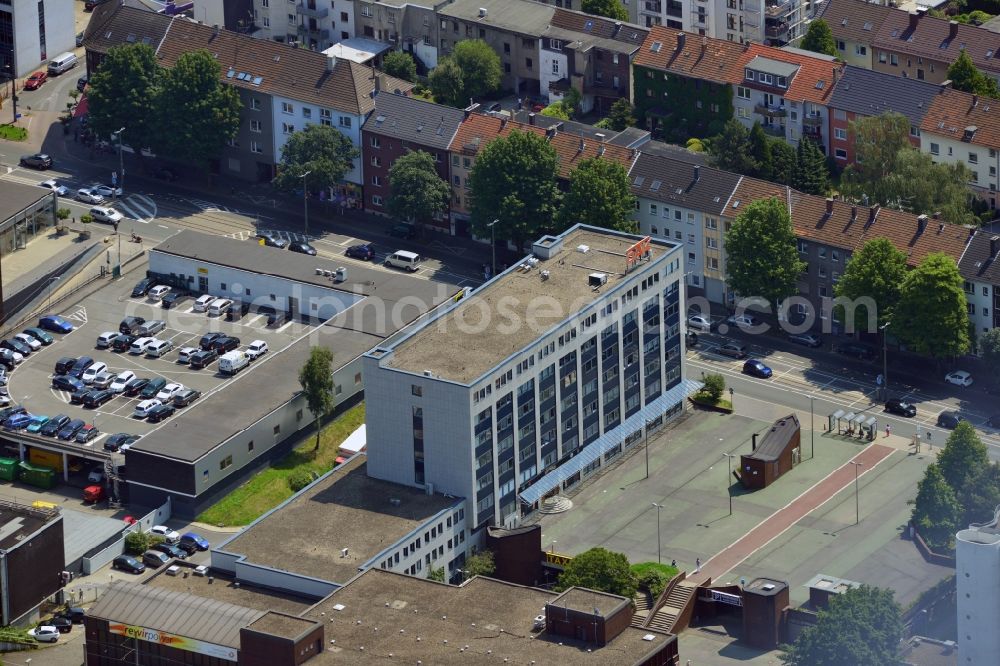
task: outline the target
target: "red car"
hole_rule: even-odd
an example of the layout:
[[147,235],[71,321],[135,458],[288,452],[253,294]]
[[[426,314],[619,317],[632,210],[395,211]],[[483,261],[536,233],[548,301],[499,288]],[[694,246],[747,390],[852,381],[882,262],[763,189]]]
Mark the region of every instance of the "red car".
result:
[[34,90],[39,88],[47,81],[48,75],[45,71],[37,71],[30,76],[24,83],[24,90]]

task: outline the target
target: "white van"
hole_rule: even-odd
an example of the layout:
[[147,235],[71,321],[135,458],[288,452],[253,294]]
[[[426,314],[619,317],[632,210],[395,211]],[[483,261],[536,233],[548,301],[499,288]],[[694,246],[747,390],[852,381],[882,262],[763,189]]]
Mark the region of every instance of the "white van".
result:
[[116,331],[108,331],[98,335],[96,342],[96,347],[100,349],[105,349],[110,347],[114,339],[118,337],[119,333]]
[[77,56],[70,52],[64,52],[51,60],[48,65],[48,73],[51,75],[59,75],[77,66],[78,62]]
[[159,358],[173,349],[173,342],[166,340],[154,339],[146,348],[146,356],[153,358]]
[[421,256],[413,252],[402,250],[398,250],[388,256],[385,260],[385,264],[391,266],[404,269],[413,272],[417,271],[422,260]]
[[235,350],[223,354],[219,359],[219,370],[222,374],[229,375],[234,375],[249,364],[250,360],[246,352],[239,350]]
[[226,313],[234,305],[232,300],[220,298],[212,302],[208,309],[209,316],[220,316]]
[[206,312],[212,302],[216,301],[215,297],[209,294],[205,294],[198,297],[194,304],[193,309],[196,312]]

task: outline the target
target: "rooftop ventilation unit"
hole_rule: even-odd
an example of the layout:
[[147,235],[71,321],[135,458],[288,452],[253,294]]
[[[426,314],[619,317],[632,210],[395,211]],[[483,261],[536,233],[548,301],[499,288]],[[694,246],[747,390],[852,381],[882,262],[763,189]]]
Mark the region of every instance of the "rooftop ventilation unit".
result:
[[577,246],[577,251],[581,253],[585,254],[589,252],[590,248],[588,245],[582,244]]
[[597,272],[589,274],[588,279],[588,283],[591,288],[598,288],[606,284],[609,276],[605,273],[595,273]]

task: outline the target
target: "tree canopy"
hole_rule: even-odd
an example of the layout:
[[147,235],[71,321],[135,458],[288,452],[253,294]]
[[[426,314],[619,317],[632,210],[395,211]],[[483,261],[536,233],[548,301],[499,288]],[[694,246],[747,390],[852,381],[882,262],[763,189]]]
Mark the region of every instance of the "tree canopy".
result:
[[388,210],[399,219],[404,220],[412,219],[418,222],[426,222],[446,209],[451,195],[449,186],[437,173],[434,160],[429,153],[422,151],[412,151],[401,156],[394,162],[389,171],[389,178],[391,193],[387,203]]
[[953,538],[958,526],[958,521],[961,509],[954,491],[944,477],[938,464],[930,464],[926,470],[923,478],[918,483],[918,491],[913,510],[912,519],[923,540],[933,548],[941,550],[951,550]]
[[936,358],[954,357],[965,353],[969,348],[967,303],[963,288],[963,280],[954,259],[942,253],[931,253],[914,269],[908,272],[901,287],[899,300],[894,312],[892,331],[911,351]]
[[753,174],[757,172],[757,166],[750,152],[749,132],[736,118],[730,118],[726,123],[722,132],[711,141],[709,148],[713,166],[723,170],[744,174]]
[[290,192],[302,189],[302,175],[308,172],[307,187],[319,190],[334,186],[353,168],[353,162],[360,154],[348,137],[332,126],[317,124],[309,124],[303,129],[292,134],[285,143],[282,149],[282,154],[274,184],[279,189]]
[[995,382],[1000,376],[1000,328],[992,328],[979,336],[979,344],[983,361],[989,369]]
[[748,140],[748,149],[755,167],[755,172],[752,174],[747,174],[767,180],[771,180],[773,173],[773,165],[771,145],[770,139],[759,122],[755,122],[749,133]]
[[607,118],[609,128],[615,131],[623,131],[629,127],[635,126],[637,121],[634,115],[634,107],[627,98],[620,98],[614,102],[609,110]]
[[460,67],[451,56],[445,56],[439,60],[438,64],[431,73],[429,79],[429,85],[436,102],[442,104],[464,109],[468,104],[468,99],[464,93],[463,73]]
[[462,568],[464,579],[468,579],[478,575],[489,576],[495,572],[495,559],[492,550],[483,550],[466,558],[465,562]]
[[809,24],[809,27],[799,47],[809,51],[836,57],[837,55],[836,44],[831,29],[825,20],[821,19],[816,19]]
[[631,218],[635,210],[635,198],[632,193],[627,171],[619,162],[597,157],[583,160],[569,175],[570,184],[557,217],[557,226],[564,229],[579,223],[623,231],[636,232],[636,224]]
[[958,494],[962,493],[969,484],[970,480],[982,472],[990,463],[986,446],[980,438],[974,427],[967,421],[961,421],[951,433],[944,448],[939,453],[937,463],[943,478],[954,491]]
[[1000,97],[1000,88],[995,80],[978,69],[964,48],[962,48],[958,58],[948,68],[947,78],[952,81],[952,87],[958,90],[996,99]]
[[582,0],[581,10],[586,13],[602,16],[619,21],[629,21],[628,13],[624,6],[620,0]]
[[[902,285],[907,273],[907,257],[886,238],[881,237],[867,241],[848,261],[840,279],[835,286],[836,296],[859,302],[867,297],[873,300],[876,309],[875,316],[878,325],[882,325],[890,319],[899,301]],[[856,317],[855,321],[868,321],[867,307],[862,305],[854,310]]]
[[480,150],[470,174],[469,183],[471,194],[471,219],[474,232],[481,237],[490,237],[490,223],[499,220],[493,229],[496,240],[511,240],[519,249],[528,240],[552,227],[553,217],[559,205],[559,194],[556,186],[557,158],[555,150],[544,137],[534,133],[513,130],[508,136],[496,138]]
[[811,140],[803,138],[798,144],[796,151],[796,162],[792,177],[792,184],[796,189],[809,194],[824,195],[829,188],[829,174],[826,164],[826,159],[819,147]]
[[334,387],[332,371],[333,354],[327,347],[315,346],[310,348],[309,358],[299,372],[299,380],[309,410],[316,419],[316,439],[315,450],[319,449],[323,418],[331,412],[335,404],[334,395]]
[[798,292],[797,279],[806,266],[800,259],[796,246],[796,240],[787,207],[778,199],[772,197],[751,202],[738,216],[725,236],[725,244],[728,254],[727,282],[732,289],[742,297],[763,297],[774,308],[780,300]]
[[112,47],[99,68],[90,79],[87,91],[89,126],[100,137],[108,137],[122,128],[126,129],[124,141],[137,149],[154,146],[157,129],[156,117],[158,88],[162,71],[157,61],[154,50],[146,44],[136,43]]
[[791,646],[783,646],[782,662],[788,666],[897,666],[899,662],[898,649],[903,633],[901,611],[890,590],[862,585],[830,598],[828,609],[819,611],[816,625],[805,629]]
[[556,589],[560,591],[576,586],[623,596],[630,599],[634,597],[637,587],[637,579],[625,554],[609,551],[600,547],[595,547],[576,555],[565,567],[559,577]]
[[451,56],[462,72],[463,94],[465,99],[479,99],[499,89],[502,75],[502,68],[499,56],[486,42],[480,39],[460,41],[456,44]]
[[417,79],[417,71],[416,64],[413,58],[409,53],[402,51],[392,51],[384,57],[382,67],[383,71],[387,74],[414,83]]

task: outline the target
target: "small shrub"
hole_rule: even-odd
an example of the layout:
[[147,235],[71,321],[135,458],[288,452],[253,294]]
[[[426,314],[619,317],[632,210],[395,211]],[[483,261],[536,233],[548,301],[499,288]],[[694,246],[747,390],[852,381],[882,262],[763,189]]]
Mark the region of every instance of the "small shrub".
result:
[[70,217],[71,213],[71,210],[67,208],[61,208],[56,211],[56,217],[60,220],[64,220]]
[[290,488],[293,492],[298,492],[307,486],[312,482],[312,475],[306,470],[297,470],[287,477],[287,481]]
[[654,600],[656,600],[664,590],[669,579],[662,572],[652,569],[646,571],[643,575],[638,578],[638,587],[647,589]]
[[148,549],[150,545],[150,535],[140,530],[136,530],[127,534],[125,538],[125,546],[128,553],[135,555],[140,555]]
[[89,224],[93,221],[93,217],[91,215],[87,214],[83,214],[80,218],[80,222],[84,224]]
[[718,402],[722,395],[725,389],[725,378],[720,374],[714,373],[706,376],[704,380],[704,386],[701,391],[707,398],[714,402]]

